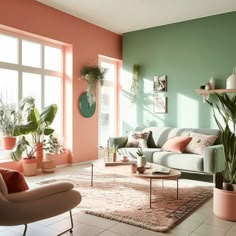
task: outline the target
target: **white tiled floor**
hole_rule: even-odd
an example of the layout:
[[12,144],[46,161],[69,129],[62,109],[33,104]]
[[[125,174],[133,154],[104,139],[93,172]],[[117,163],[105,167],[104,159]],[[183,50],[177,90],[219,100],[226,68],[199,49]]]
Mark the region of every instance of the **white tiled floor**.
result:
[[[236,236],[236,223],[222,220],[214,216],[212,209],[212,199],[211,199],[179,225],[167,233],[158,233],[130,225],[81,213],[77,209],[73,209],[74,229],[72,234],[68,233],[64,234],[66,236],[72,235],[73,236],[94,236],[96,235],[103,236],[158,236],[162,235],[175,236],[224,236]],[[30,224],[28,226],[27,236],[54,236],[56,235],[70,226],[69,218],[69,214],[65,213],[56,217]],[[55,176],[75,173],[79,168],[83,168],[87,165],[75,165],[57,168],[55,173],[51,174],[43,174],[39,173],[36,177],[26,177],[27,181],[31,187],[35,183],[45,179],[52,178]],[[0,236],[17,236],[22,235],[24,226],[5,227],[0,227]]]

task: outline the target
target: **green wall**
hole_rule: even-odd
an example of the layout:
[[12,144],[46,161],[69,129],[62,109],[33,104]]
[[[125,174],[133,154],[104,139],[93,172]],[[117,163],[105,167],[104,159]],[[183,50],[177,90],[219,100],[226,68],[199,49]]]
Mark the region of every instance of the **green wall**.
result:
[[[143,30],[126,33],[123,36],[123,73],[121,81],[122,87],[122,92],[120,105],[121,117],[121,129],[123,134],[137,126],[159,126],[207,128],[216,126],[212,116],[210,108],[207,104],[202,102],[202,97],[196,94],[195,90],[207,82],[214,76],[217,88],[225,88],[226,84],[226,78],[231,74],[236,63],[236,12],[207,17]],[[132,75],[132,68],[133,64],[141,64],[142,79],[139,84],[139,88],[138,95],[134,103],[131,103],[130,90]],[[168,100],[168,110],[166,114],[153,113],[153,100],[156,95],[162,96],[166,95]],[[153,93],[153,77],[156,75],[163,75],[167,75],[167,93]]]

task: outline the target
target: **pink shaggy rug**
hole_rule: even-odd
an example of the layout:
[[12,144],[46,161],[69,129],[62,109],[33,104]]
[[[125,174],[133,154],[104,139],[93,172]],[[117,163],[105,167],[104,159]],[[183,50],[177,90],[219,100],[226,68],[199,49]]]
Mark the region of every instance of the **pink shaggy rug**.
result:
[[82,196],[82,201],[78,208],[83,212],[97,216],[118,221],[151,230],[161,232],[167,231],[174,227],[192,213],[212,196],[212,185],[208,183],[197,181],[182,179],[179,180],[179,200],[176,199],[176,181],[164,181],[164,188],[161,180],[153,180],[152,201],[152,209],[149,208],[149,181],[147,180],[116,175],[116,176],[95,170],[94,179],[94,186],[91,188],[91,182],[90,169],[88,168],[73,175],[47,180],[39,183],[40,184],[46,184],[57,181],[68,181],[73,183]]

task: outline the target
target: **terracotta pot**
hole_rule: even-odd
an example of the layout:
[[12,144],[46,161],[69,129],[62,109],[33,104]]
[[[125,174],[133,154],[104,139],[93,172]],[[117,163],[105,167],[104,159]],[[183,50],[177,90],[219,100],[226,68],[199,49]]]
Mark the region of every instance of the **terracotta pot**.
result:
[[55,159],[54,155],[48,154],[43,158],[42,165],[42,171],[45,173],[53,173],[55,171],[56,165]]
[[216,188],[214,188],[213,203],[213,211],[216,216],[225,220],[234,221],[236,221],[236,191],[229,191]]
[[36,146],[37,152],[36,150],[35,155],[37,159],[37,164],[38,168],[41,168],[42,167],[43,153],[43,143],[39,143],[41,142],[37,143],[36,142]]
[[13,149],[16,143],[16,137],[2,137],[2,148],[5,150],[9,150]]
[[23,160],[22,158],[23,174],[26,176],[35,176],[37,173],[37,159],[30,159],[24,158]]

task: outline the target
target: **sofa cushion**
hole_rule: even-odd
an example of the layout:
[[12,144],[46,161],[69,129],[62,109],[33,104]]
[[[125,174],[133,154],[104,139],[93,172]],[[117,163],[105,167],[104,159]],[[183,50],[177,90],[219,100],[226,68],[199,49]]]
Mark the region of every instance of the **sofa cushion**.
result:
[[191,131],[190,135],[192,138],[192,139],[186,147],[185,150],[185,152],[197,154],[203,154],[205,147],[213,145],[218,137],[219,136],[213,135],[209,135],[192,132]]
[[161,149],[162,151],[166,151],[182,153],[187,145],[188,145],[192,138],[193,137],[185,136],[174,136],[176,137],[169,138],[166,142]]
[[155,152],[153,155],[153,163],[154,163],[170,167],[170,168],[174,168],[184,170],[190,171],[203,172],[203,156],[196,154],[180,153],[182,154],[177,153],[163,152]]
[[29,189],[27,182],[26,182],[24,177],[20,172],[13,170],[2,168],[0,168],[0,173],[2,176],[4,180],[8,190],[8,194],[13,193],[24,191]]
[[145,148],[149,147],[147,145],[147,141],[149,137],[150,133],[151,132],[140,132],[134,131],[133,133],[133,131],[129,133],[128,137],[128,141],[126,145],[126,147],[136,147]]

